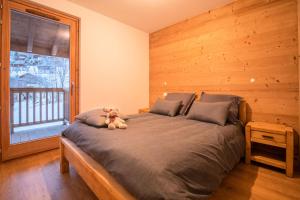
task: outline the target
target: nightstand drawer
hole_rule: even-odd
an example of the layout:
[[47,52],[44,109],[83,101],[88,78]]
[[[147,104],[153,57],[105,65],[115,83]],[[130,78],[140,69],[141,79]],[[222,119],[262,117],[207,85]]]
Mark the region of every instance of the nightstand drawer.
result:
[[253,131],[255,130],[251,131],[251,140],[255,142],[255,140],[258,140],[258,142],[262,142],[264,141],[269,144],[272,145],[272,143],[276,146],[280,146],[284,147],[286,143],[286,136],[284,135],[271,133],[259,131]]

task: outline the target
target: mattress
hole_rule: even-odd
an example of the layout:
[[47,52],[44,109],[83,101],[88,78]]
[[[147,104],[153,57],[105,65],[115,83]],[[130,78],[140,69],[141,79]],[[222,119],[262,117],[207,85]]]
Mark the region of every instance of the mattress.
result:
[[62,135],[72,141],[81,149],[102,165],[112,177],[113,177],[131,194],[138,199],[146,200],[163,199],[181,200],[184,199],[206,199],[217,189],[224,177],[240,160],[244,153],[244,135],[242,126],[230,124],[224,126],[192,120],[187,120],[184,116],[171,117],[148,113],[131,116],[127,123],[129,127],[125,130],[118,129],[114,130],[109,130],[105,128],[96,128],[77,121],[64,131]]

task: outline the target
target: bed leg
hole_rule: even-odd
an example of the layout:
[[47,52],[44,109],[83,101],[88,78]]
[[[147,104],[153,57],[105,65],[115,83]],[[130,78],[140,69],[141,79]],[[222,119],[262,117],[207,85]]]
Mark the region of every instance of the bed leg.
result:
[[60,171],[61,173],[65,173],[69,172],[69,163],[67,159],[65,158],[64,153],[64,148],[65,148],[62,142],[60,142],[60,155],[61,153],[60,157],[61,155],[60,160]]

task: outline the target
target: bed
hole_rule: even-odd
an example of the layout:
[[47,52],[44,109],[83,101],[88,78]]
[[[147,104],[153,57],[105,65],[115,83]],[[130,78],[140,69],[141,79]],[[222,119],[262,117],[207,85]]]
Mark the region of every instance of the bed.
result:
[[[171,117],[148,113],[132,116],[128,121],[129,128],[125,130],[111,130],[94,128],[80,122],[76,122],[65,131],[61,140],[61,173],[68,172],[70,162],[79,174],[99,199],[175,199],[206,199],[215,191],[224,177],[240,160],[244,153],[244,142],[243,127],[239,125],[227,125],[223,127],[214,124],[185,119],[183,116]],[[242,122],[246,124],[246,104],[243,100],[240,105],[239,117]]]

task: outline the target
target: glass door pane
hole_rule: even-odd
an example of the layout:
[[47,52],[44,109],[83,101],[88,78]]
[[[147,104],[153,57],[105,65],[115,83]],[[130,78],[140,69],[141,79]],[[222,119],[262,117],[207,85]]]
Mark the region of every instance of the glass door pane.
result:
[[26,13],[11,10],[10,53],[10,143],[15,144],[59,135],[69,124],[70,78],[70,27],[52,20]]

